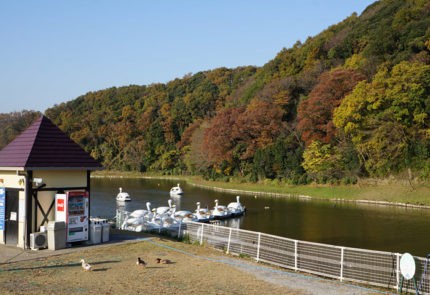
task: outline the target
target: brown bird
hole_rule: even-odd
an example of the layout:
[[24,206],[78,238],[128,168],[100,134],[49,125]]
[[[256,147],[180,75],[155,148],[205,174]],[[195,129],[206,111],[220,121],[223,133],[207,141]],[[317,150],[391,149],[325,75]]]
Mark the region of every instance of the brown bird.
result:
[[160,263],[161,259],[159,258],[157,258],[153,261],[156,263]]
[[162,264],[170,264],[171,262],[171,261],[167,259],[163,259],[159,262]]
[[146,265],[145,261],[144,261],[139,257],[138,256],[136,263],[137,266],[145,267]]

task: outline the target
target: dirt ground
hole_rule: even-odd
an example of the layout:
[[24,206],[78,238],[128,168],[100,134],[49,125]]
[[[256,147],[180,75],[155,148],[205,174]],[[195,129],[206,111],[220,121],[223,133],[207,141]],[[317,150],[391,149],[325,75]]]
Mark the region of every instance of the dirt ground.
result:
[[[82,251],[39,259],[0,265],[0,286],[1,294],[67,294],[76,293],[99,294],[309,294],[304,291],[272,284],[257,278],[254,274],[245,272],[233,266],[195,257],[165,248],[147,241],[138,242],[91,249],[82,248]],[[224,255],[207,247],[196,246],[155,237],[150,237],[152,241],[203,257],[219,257]],[[92,271],[84,271],[80,263],[81,257],[92,265]],[[171,260],[171,264],[155,264],[155,258],[167,259]],[[141,257],[147,264],[145,268],[136,266],[137,257]]]

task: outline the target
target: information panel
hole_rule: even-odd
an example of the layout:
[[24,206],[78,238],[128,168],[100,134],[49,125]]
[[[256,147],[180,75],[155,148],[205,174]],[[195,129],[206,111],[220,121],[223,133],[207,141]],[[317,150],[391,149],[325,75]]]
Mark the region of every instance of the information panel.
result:
[[0,230],[4,230],[5,218],[6,203],[5,196],[5,188],[0,187]]

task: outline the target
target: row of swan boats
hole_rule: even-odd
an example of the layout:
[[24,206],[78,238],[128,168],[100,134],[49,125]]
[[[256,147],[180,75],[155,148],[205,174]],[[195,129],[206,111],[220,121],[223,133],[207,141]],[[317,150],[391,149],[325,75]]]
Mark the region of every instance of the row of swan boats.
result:
[[[119,202],[126,202],[131,201],[131,199],[130,195],[126,192],[123,191],[121,187],[119,188],[119,192],[117,195],[116,200]],[[170,190],[170,194],[172,197],[184,195],[182,194],[184,193],[178,182],[177,186],[172,187]]]
[[202,208],[200,202],[196,203],[197,207],[194,212],[184,210],[176,211],[176,206],[172,204],[172,200],[168,199],[168,206],[164,206],[156,208],[151,208],[151,203],[147,201],[146,205],[147,209],[142,209],[136,210],[130,213],[126,213],[124,220],[119,227],[123,230],[138,231],[136,232],[166,229],[176,229],[180,227],[181,223],[193,221],[198,222],[208,222],[215,219],[220,220],[239,216],[243,215],[246,209],[240,202],[240,198],[238,195],[235,202],[230,203],[226,206],[219,205],[218,200],[215,200],[215,204],[214,209]]

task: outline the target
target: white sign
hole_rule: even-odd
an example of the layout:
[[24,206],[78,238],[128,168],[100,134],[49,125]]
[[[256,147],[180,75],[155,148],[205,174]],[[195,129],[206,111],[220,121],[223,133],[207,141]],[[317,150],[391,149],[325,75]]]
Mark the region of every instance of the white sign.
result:
[[15,212],[11,212],[10,215],[10,220],[12,221],[16,221],[17,219],[17,213]]
[[401,257],[400,262],[400,269],[401,273],[406,280],[408,280],[412,279],[415,273],[416,268],[414,259],[412,255],[408,253],[404,253]]

